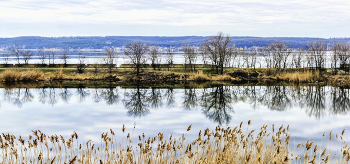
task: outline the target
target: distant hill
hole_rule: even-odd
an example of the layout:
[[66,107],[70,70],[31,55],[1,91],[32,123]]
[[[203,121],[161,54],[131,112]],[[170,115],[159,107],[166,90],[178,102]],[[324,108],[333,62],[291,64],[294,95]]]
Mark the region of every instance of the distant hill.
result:
[[[126,45],[128,43],[135,41],[141,41],[147,44],[151,45],[155,45],[159,46],[166,47],[170,46],[179,47],[183,45],[192,45],[197,46],[201,45],[201,44],[210,37],[198,36],[184,36],[176,37],[154,36],[110,36],[102,37],[98,36],[90,37],[49,37],[27,36],[21,36],[23,37],[5,38],[0,38],[0,47],[4,47],[11,46],[17,44],[29,49],[47,47],[55,47],[59,48],[68,47],[76,49],[77,48],[86,48],[99,49],[108,46],[114,46],[118,47]],[[232,36],[233,41],[232,44],[234,44],[238,47],[266,46],[270,43],[273,42],[281,41],[285,42],[288,46],[296,48],[302,47],[306,47],[307,43],[317,40],[321,38],[287,37],[252,37]],[[350,42],[350,38],[332,38],[328,39],[322,39],[328,44],[330,44],[337,41],[342,42]]]

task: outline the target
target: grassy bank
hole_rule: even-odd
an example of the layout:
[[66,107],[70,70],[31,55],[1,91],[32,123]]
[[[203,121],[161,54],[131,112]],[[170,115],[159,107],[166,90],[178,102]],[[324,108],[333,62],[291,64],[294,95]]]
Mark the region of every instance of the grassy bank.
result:
[[[112,129],[101,134],[101,139],[97,142],[90,141],[82,142],[78,140],[78,134],[74,132],[68,139],[57,135],[47,135],[39,130],[34,131],[27,142],[21,135],[17,138],[13,135],[3,133],[0,139],[1,150],[0,157],[1,163],[79,163],[253,163],[328,163],[348,163],[350,160],[349,148],[343,140],[345,129],[335,138],[329,132],[329,137],[325,137],[328,142],[328,147],[322,149],[322,145],[318,145],[309,140],[299,144],[295,147],[291,147],[290,141],[289,126],[271,127],[264,125],[258,130],[244,130],[241,122],[240,126],[223,128],[218,125],[215,130],[205,129],[199,131],[198,136],[194,139],[187,138],[186,133],[191,130],[192,124],[187,128],[187,132],[181,136],[174,136],[172,135],[168,138],[164,138],[164,134],[159,132],[157,136],[147,136],[143,135],[133,136],[133,133],[128,133],[124,125],[119,133],[123,133],[123,137],[117,137]],[[337,139],[341,141],[340,149],[336,151],[330,151],[329,141]],[[102,143],[98,146],[94,143]],[[301,155],[296,152],[303,152]],[[249,120],[248,126],[251,124]]]
[[350,75],[332,75],[325,71],[320,73],[320,72],[312,70],[305,70],[287,69],[283,71],[280,71],[272,69],[247,69],[227,68],[224,75],[218,75],[209,68],[203,67],[205,68],[199,68],[195,71],[190,71],[182,69],[174,69],[170,71],[161,70],[161,71],[151,69],[144,69],[137,77],[131,68],[114,69],[110,73],[108,69],[100,69],[96,70],[92,68],[87,69],[82,73],[77,73],[77,70],[73,68],[32,68],[0,69],[0,80],[4,82],[23,81],[40,81],[73,80],[82,81],[87,80],[96,81],[114,81],[139,82],[143,83],[154,82],[169,82],[192,81],[200,82],[211,81],[223,81],[235,83],[239,83],[252,80],[259,81],[284,81],[294,83],[323,83],[331,85],[336,85],[349,86]]

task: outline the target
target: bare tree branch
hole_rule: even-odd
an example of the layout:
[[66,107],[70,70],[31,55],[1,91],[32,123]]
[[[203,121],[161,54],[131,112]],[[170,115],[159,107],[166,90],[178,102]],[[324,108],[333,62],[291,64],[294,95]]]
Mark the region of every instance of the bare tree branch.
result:
[[141,42],[132,42],[134,43],[129,43],[124,51],[124,53],[131,61],[136,71],[137,75],[138,77],[140,72],[140,71],[142,67],[146,62],[146,54],[149,50],[149,46]]

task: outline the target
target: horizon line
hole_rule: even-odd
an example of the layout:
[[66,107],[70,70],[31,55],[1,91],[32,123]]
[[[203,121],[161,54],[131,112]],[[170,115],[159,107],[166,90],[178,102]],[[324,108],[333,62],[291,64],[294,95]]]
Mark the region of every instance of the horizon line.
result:
[[[52,38],[61,38],[68,37],[66,38],[73,37],[207,37],[216,36],[214,35],[207,36],[193,35],[173,36],[171,36],[151,35],[140,36],[126,35],[113,35],[97,36],[99,35],[91,36],[86,35],[66,36],[39,36],[33,35],[29,36],[29,35],[27,36],[23,36],[5,37],[0,37],[0,39],[21,38],[19,37],[33,37]],[[232,36],[228,35],[231,37],[245,37],[264,38],[310,38],[329,39],[346,39],[350,38],[350,37],[331,37],[327,38],[321,37],[308,37],[302,36],[304,37],[286,36]]]

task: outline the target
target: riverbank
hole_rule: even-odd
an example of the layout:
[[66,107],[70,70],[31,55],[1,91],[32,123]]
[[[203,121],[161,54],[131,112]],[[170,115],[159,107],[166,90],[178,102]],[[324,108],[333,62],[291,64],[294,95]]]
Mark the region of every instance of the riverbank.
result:
[[290,83],[316,84],[327,85],[331,85],[349,87],[350,85],[350,75],[333,75],[326,70],[320,73],[321,72],[310,70],[304,70],[286,69],[282,71],[271,69],[242,69],[230,68],[226,69],[224,75],[217,75],[210,69],[206,68],[198,69],[192,72],[182,69],[176,69],[168,71],[163,70],[159,71],[151,69],[146,69],[137,76],[135,72],[130,68],[119,69],[110,71],[106,68],[97,70],[93,69],[87,69],[82,73],[78,73],[76,69],[72,68],[21,68],[11,69],[0,68],[0,80],[3,82],[17,82],[40,81],[90,81],[113,82],[144,83],[180,83],[193,81],[194,82],[202,82],[213,81],[235,83],[260,82],[279,82],[284,81]]

